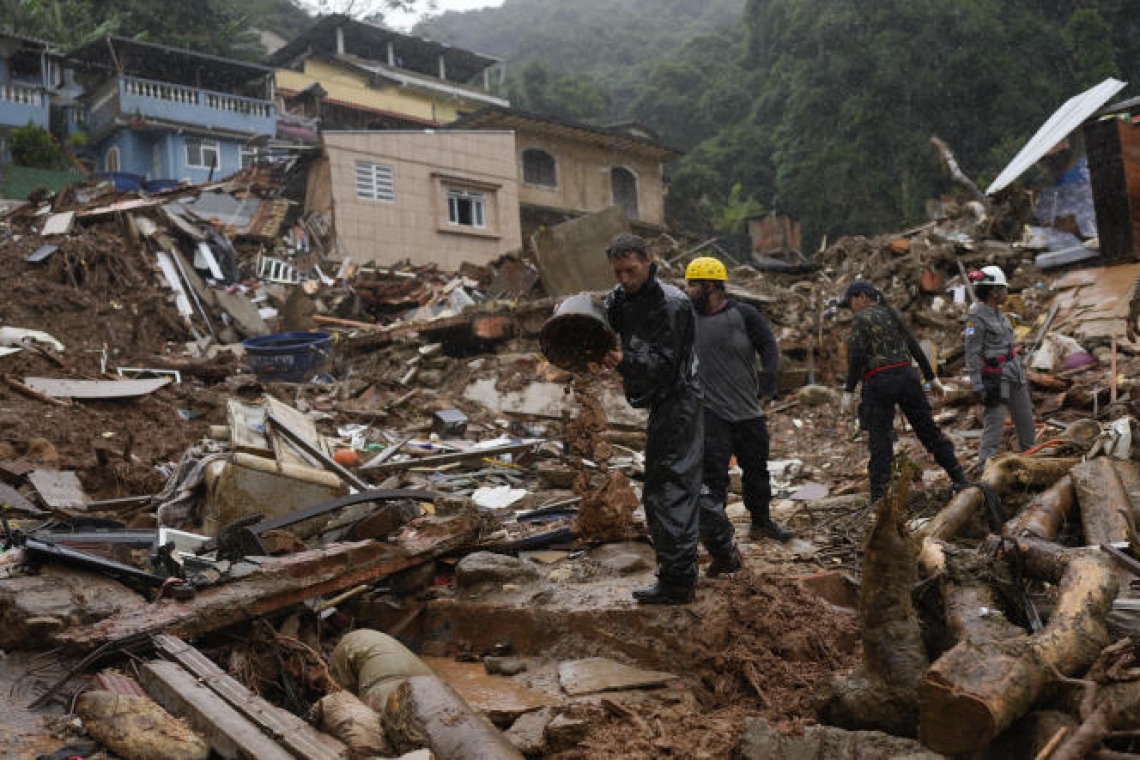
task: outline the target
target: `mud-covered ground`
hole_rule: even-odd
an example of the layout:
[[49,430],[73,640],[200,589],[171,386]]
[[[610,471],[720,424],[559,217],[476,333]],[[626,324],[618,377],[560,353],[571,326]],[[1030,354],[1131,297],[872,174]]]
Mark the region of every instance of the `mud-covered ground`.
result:
[[[728,580],[702,581],[706,635],[672,642],[690,688],[683,697],[658,700],[633,713],[601,707],[584,708],[592,725],[589,738],[566,757],[609,757],[619,748],[624,757],[724,757],[738,745],[743,717],[757,714],[790,731],[814,719],[811,698],[822,682],[855,666],[860,647],[853,613],[826,606],[790,579],[829,567],[857,571],[857,548],[870,519],[864,504],[814,512],[811,502],[789,500],[790,487],[777,495],[776,517],[796,528],[805,549],[741,538],[748,571]],[[44,264],[27,264],[23,258],[44,243],[34,235],[10,236],[0,244],[0,325],[46,331],[66,345],[63,352],[31,348],[0,359],[0,375],[19,381],[31,376],[108,380],[118,367],[144,367],[188,361],[182,346],[194,336],[173,307],[173,297],[144,255],[123,248],[120,234],[95,227],[67,241]],[[182,383],[133,400],[76,402],[64,408],[23,394],[0,382],[0,462],[24,458],[77,473],[92,500],[157,493],[165,482],[164,470],[213,424],[224,424],[227,397],[255,398],[264,391],[238,358],[218,360],[228,379],[211,383],[186,373]],[[833,492],[859,490],[867,450],[855,430],[838,424],[833,407],[800,405],[770,415],[773,459],[800,459],[802,464],[794,483],[821,482]],[[498,424],[492,415],[459,400],[459,391],[471,370],[499,376],[505,389],[537,378],[537,346],[515,343],[509,360],[488,353],[476,366],[471,357],[447,360],[445,381],[422,391],[416,400],[384,419],[389,426],[425,426],[433,409],[458,405],[488,431]],[[322,427],[327,433],[336,423],[361,422],[360,410],[377,409],[409,390],[381,380],[387,368],[405,360],[380,350],[352,358],[352,378],[333,400],[321,388],[306,388],[304,398],[332,414]],[[24,714],[5,721],[4,738],[24,756],[34,756],[58,736],[58,724],[41,725]],[[945,478],[905,432],[900,442],[928,471],[929,488],[916,496],[916,510],[945,498]],[[5,698],[23,701],[28,691],[10,678],[28,667],[13,660],[0,673]],[[561,434],[559,421],[541,420],[553,441]],[[295,401],[295,388],[272,388],[287,401]],[[102,515],[145,521],[145,514]],[[735,521],[743,534],[746,524],[738,511]],[[354,413],[337,412],[342,403]]]

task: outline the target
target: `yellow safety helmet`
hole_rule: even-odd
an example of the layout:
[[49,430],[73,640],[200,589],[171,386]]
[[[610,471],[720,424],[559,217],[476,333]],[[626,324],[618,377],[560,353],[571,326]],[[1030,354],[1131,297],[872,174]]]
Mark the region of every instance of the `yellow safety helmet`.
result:
[[689,263],[685,273],[685,280],[704,280],[727,281],[727,272],[723,263],[714,257],[697,257]]

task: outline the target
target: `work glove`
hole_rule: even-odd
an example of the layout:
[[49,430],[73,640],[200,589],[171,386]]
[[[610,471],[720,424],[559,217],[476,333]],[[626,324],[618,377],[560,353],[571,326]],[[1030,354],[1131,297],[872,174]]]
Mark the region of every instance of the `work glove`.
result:
[[938,397],[945,398],[948,392],[948,390],[944,384],[938,378],[934,378],[929,382],[930,387]]
[[840,414],[843,418],[850,416],[855,406],[855,393],[844,391],[840,403]]

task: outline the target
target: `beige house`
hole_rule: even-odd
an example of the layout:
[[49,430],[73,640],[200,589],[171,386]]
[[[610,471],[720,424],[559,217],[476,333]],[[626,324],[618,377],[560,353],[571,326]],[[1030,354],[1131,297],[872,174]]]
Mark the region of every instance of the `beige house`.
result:
[[331,219],[337,246],[331,258],[390,264],[406,260],[414,264],[438,263],[444,269],[456,270],[464,262],[482,264],[522,247],[513,134],[500,131],[436,131],[323,132],[324,156],[309,173],[306,211]]
[[516,156],[520,184],[519,198],[524,214],[534,218],[544,211],[576,216],[615,206],[622,208],[629,219],[642,225],[661,227],[665,225],[664,198],[664,165],[681,153],[656,141],[648,131],[634,125],[599,128],[505,108],[490,107],[460,119],[454,126],[464,129],[507,129],[515,132]]

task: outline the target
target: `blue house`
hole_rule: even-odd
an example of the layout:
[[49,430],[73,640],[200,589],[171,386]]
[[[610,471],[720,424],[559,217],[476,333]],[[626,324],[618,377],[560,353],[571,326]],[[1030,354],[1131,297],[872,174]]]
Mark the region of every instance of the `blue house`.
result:
[[47,130],[50,126],[50,108],[52,97],[64,84],[64,73],[61,56],[50,49],[49,43],[13,35],[0,33],[0,155],[6,155],[7,143],[5,138],[11,129],[24,127],[31,123]]
[[72,51],[67,57],[84,85],[89,159],[93,161],[95,170],[152,182],[185,180],[195,184],[225,178],[251,163],[253,157],[252,138],[275,135],[276,121],[273,99],[273,69],[252,64],[110,35]]

